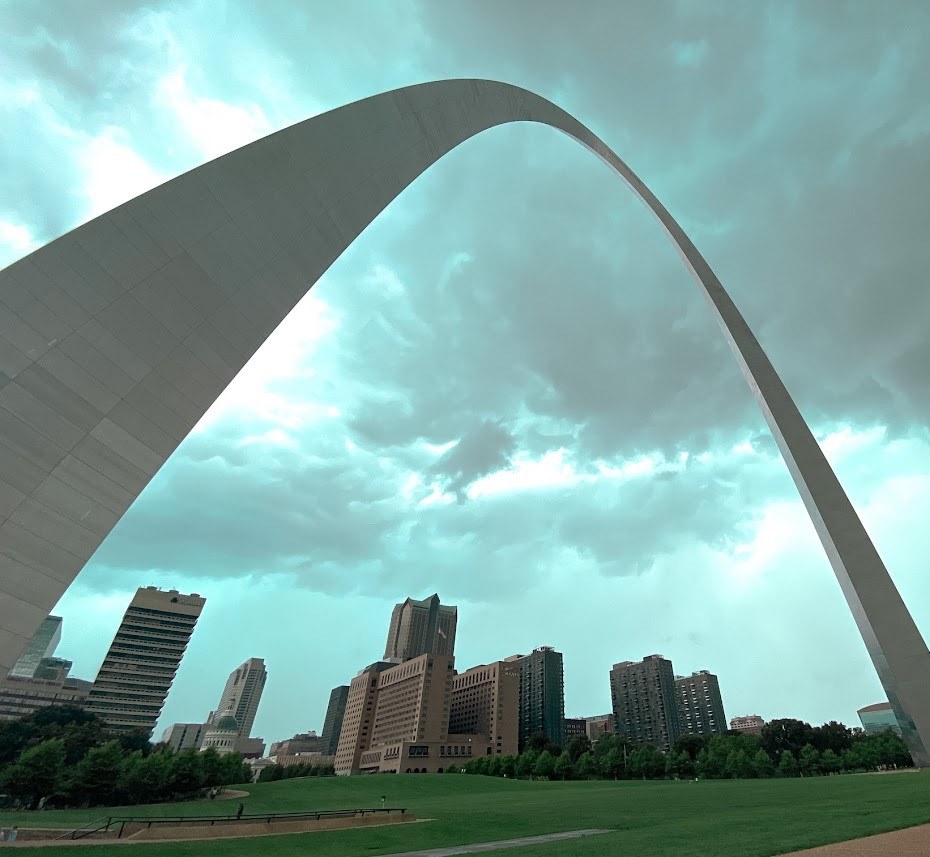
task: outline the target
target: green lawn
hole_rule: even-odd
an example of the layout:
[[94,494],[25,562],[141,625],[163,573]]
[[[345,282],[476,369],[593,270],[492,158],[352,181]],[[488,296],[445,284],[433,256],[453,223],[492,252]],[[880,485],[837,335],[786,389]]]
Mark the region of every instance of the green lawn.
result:
[[[760,857],[918,824],[930,822],[930,774],[906,773],[891,775],[858,775],[782,780],[675,782],[530,782],[461,775],[331,778],[311,778],[245,786],[252,793],[244,801],[247,813],[378,806],[383,793],[389,806],[404,806],[430,822],[389,827],[195,843],[140,844],[118,853],[135,857],[300,857],[357,857],[586,828],[611,828],[615,833],[507,852],[522,857],[645,855],[652,857]],[[236,809],[238,800],[125,808],[0,814],[0,825],[75,827],[105,815],[221,815]],[[68,857],[106,857],[116,846],[69,847]]]

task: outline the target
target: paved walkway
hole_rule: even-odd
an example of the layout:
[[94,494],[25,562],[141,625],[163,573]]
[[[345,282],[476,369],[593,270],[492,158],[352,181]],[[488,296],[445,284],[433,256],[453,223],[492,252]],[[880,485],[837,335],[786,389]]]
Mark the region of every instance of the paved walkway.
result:
[[613,830],[599,829],[586,829],[580,830],[491,842],[478,843],[386,855],[380,857],[453,857],[457,855],[470,854],[551,842],[561,841],[579,838],[586,836],[617,832]]
[[930,853],[930,824],[919,826],[844,842],[827,845],[783,855],[783,857],[837,857],[927,857]]

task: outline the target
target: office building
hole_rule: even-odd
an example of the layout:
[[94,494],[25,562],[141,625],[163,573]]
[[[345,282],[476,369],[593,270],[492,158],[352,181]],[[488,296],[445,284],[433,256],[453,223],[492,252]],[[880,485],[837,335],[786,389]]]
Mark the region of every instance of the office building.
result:
[[457,607],[440,605],[438,593],[422,601],[408,598],[402,603],[395,606],[392,612],[384,660],[398,659],[402,661],[409,660],[428,653],[453,656],[457,622]]
[[350,681],[342,727],[335,757],[336,774],[358,773],[361,755],[369,746],[378,693],[378,677],[382,671],[397,664],[393,662],[378,661],[364,668]]
[[638,662],[627,661],[615,664],[610,672],[610,684],[616,732],[634,742],[653,745],[666,751],[682,732],[679,724],[678,701],[672,662],[655,653]]
[[287,767],[295,765],[308,765],[318,767],[334,766],[335,761],[335,757],[331,755],[326,755],[316,752],[312,753],[302,753],[289,755],[281,754],[269,754],[269,758],[276,764],[282,767]]
[[477,755],[489,755],[493,749],[486,735],[462,735],[449,732],[449,718],[453,671],[453,657],[446,655],[425,654],[402,663],[382,661],[365,668],[350,683],[344,719],[335,761],[336,773],[340,775],[356,773],[441,773],[451,764],[464,762]]
[[519,711],[519,751],[522,753],[529,739],[540,732],[545,734],[552,743],[560,747],[564,747],[564,689],[563,656],[551,647],[545,646],[535,649],[530,655],[513,655],[505,661],[514,664],[520,670]]
[[266,743],[262,737],[250,737],[242,738],[240,737],[238,742],[237,749],[244,759],[257,759],[265,756]]
[[760,715],[747,715],[735,717],[730,719],[729,724],[730,730],[750,734],[761,734],[765,721]]
[[52,658],[61,638],[63,618],[50,615],[44,619],[9,673],[10,676],[22,678],[34,678],[41,669],[44,661]]
[[577,736],[587,736],[587,721],[583,718],[564,718],[563,729],[564,741],[566,745],[573,738]]
[[159,742],[174,752],[190,749],[199,750],[203,741],[205,724],[199,723],[174,723],[164,731]]
[[682,734],[698,734],[702,735],[723,734],[727,728],[719,685],[717,676],[705,670],[692,673],[690,677],[676,677],[675,684],[678,697],[679,715],[679,723]]
[[306,733],[298,733],[288,739],[273,742],[269,752],[270,756],[309,754],[309,753],[331,755],[324,752],[326,741],[313,730]]
[[335,756],[344,717],[349,690],[349,686],[340,686],[332,689],[324,720],[322,735],[322,752],[327,755]]
[[452,678],[448,732],[454,734],[479,735],[487,739],[493,755],[514,755],[518,753],[519,721],[519,669],[511,663],[499,661],[486,665],[476,666]]
[[857,711],[862,727],[867,734],[876,734],[890,729],[901,738],[901,730],[890,704],[887,701],[867,706]]
[[15,720],[51,706],[71,706],[84,707],[92,686],[91,682],[68,677],[66,668],[55,678],[26,678],[10,676],[0,680],[0,721]]
[[206,600],[197,594],[185,595],[176,590],[162,591],[153,586],[138,589],[127,609],[90,692],[86,708],[103,720],[110,731],[140,731],[151,736],[198,618]]
[[610,714],[586,717],[586,733],[591,742],[594,744],[601,735],[615,733],[615,726],[614,717],[611,712]]
[[217,712],[230,712],[236,719],[239,731],[238,738],[244,740],[250,737],[255,718],[267,678],[267,673],[263,658],[250,658],[230,673],[216,709]]

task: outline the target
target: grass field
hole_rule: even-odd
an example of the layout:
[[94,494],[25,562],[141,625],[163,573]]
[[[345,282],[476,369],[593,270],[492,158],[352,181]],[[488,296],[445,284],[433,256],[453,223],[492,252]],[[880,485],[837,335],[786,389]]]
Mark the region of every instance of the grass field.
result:
[[[379,806],[384,793],[388,806],[405,807],[430,822],[389,827],[206,842],[143,844],[132,846],[75,846],[67,849],[68,857],[106,857],[119,848],[123,857],[339,857],[382,854],[586,828],[611,828],[613,833],[573,841],[523,848],[509,853],[523,857],[613,857],[618,854],[657,857],[764,857],[802,848],[930,822],[930,774],[906,773],[891,775],[855,775],[800,779],[682,782],[530,782],[461,775],[331,778],[308,778],[242,787],[251,793],[244,801],[247,813]],[[238,800],[125,808],[0,814],[0,825],[74,828],[105,815],[220,815],[235,811]]]

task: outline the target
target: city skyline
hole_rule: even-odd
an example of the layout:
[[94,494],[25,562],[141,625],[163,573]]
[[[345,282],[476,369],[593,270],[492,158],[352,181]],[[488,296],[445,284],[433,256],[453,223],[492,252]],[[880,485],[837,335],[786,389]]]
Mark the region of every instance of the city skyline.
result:
[[[423,465],[419,471],[437,474],[442,519],[435,512],[436,503],[423,505],[420,514],[429,518],[428,528],[416,532],[433,531],[450,545],[469,544],[461,539],[461,531],[476,532],[491,544],[502,536],[493,529],[491,518],[500,519],[501,530],[507,532],[512,556],[506,557],[517,583],[541,576],[545,582],[540,591],[523,600],[523,585],[494,592],[497,604],[486,593],[488,578],[482,575],[481,556],[467,553],[455,557],[450,570],[436,560],[442,555],[424,549],[413,561],[398,553],[395,541],[377,541],[386,546],[387,557],[396,561],[383,567],[366,566],[366,557],[342,558],[333,566],[307,560],[308,566],[287,562],[266,562],[267,557],[251,559],[249,569],[233,566],[227,588],[228,602],[216,602],[222,616],[238,601],[262,612],[279,600],[284,589],[299,583],[292,602],[295,614],[328,615],[322,619],[315,640],[319,646],[325,634],[361,607],[370,616],[383,615],[383,604],[391,599],[385,591],[392,574],[416,577],[448,575],[457,589],[449,590],[442,581],[424,582],[419,591],[432,591],[435,588],[447,593],[464,611],[472,610],[481,641],[473,644],[479,650],[467,661],[480,663],[532,645],[554,645],[565,653],[568,709],[580,708],[577,714],[605,709],[599,683],[590,681],[582,659],[595,652],[602,671],[603,664],[655,649],[663,650],[683,671],[712,666],[728,689],[728,710],[760,711],[768,719],[781,713],[798,713],[803,719],[823,720],[836,717],[854,724],[854,710],[881,698],[874,683],[869,681],[868,668],[847,618],[840,611],[844,607],[822,559],[816,556],[817,548],[796,511],[797,506],[772,467],[764,432],[753,418],[746,419],[746,410],[741,407],[752,403],[737,385],[720,382],[695,385],[696,395],[718,403],[726,402],[725,413],[711,417],[683,408],[680,394],[676,399],[674,423],[667,425],[663,435],[663,417],[671,414],[663,410],[661,403],[629,400],[629,394],[655,386],[650,379],[668,377],[662,374],[665,364],[653,357],[640,357],[630,362],[622,354],[614,354],[609,364],[635,368],[632,374],[645,380],[618,397],[618,405],[647,423],[648,434],[637,434],[628,422],[620,422],[620,433],[624,435],[606,454],[599,433],[604,428],[603,413],[589,409],[588,435],[584,440],[578,416],[581,408],[574,408],[565,428],[553,417],[541,435],[559,438],[559,449],[547,448],[539,436],[540,420],[530,421],[530,429],[512,419],[511,400],[491,391],[499,405],[484,412],[473,406],[470,432],[437,471],[431,471],[432,464]],[[650,182],[657,175],[659,183],[667,182],[678,199],[669,201],[674,213],[684,218],[719,217],[720,239],[712,237],[715,224],[712,221],[702,227],[711,233],[709,245],[699,242],[713,264],[720,257],[727,268],[724,278],[740,299],[745,298],[758,316],[772,318],[760,336],[766,346],[771,342],[776,362],[793,392],[799,392],[799,400],[805,413],[812,410],[819,437],[826,437],[841,474],[871,529],[917,619],[926,621],[918,605],[927,601],[923,583],[917,577],[923,535],[910,522],[920,520],[925,484],[917,476],[925,442],[912,432],[914,408],[917,408],[920,387],[908,386],[904,374],[889,379],[889,364],[882,364],[884,376],[879,376],[876,387],[868,387],[868,379],[875,380],[873,370],[854,372],[852,360],[845,361],[841,383],[837,385],[835,364],[826,365],[824,378],[806,381],[806,364],[812,352],[819,361],[832,359],[825,351],[816,350],[809,326],[787,316],[771,316],[768,296],[778,292],[781,282],[798,280],[805,288],[824,289],[834,283],[852,283],[843,300],[829,310],[832,318],[848,333],[867,297],[862,276],[856,279],[856,265],[847,270],[832,257],[831,264],[840,266],[828,277],[815,273],[813,281],[796,274],[784,278],[784,272],[760,271],[739,256],[762,222],[772,222],[778,216],[760,209],[757,217],[747,216],[745,229],[726,222],[727,213],[742,212],[731,190],[727,203],[707,209],[708,196],[698,191],[744,164],[740,157],[753,157],[761,151],[769,155],[783,154],[785,150],[756,139],[746,141],[746,148],[722,161],[706,156],[693,163],[688,177],[669,175],[663,164],[675,163],[669,135],[662,135],[648,111],[637,110],[638,102],[625,90],[619,102],[608,109],[605,103],[587,102],[573,110],[584,119],[595,119],[604,126],[604,136],[622,141],[626,132],[634,136],[631,143],[617,143]],[[178,496],[178,491],[215,458],[218,448],[220,461],[248,457],[249,454],[266,456],[276,474],[274,461],[286,455],[287,444],[273,445],[282,435],[268,436],[276,422],[285,439],[295,439],[301,451],[307,449],[307,436],[321,427],[304,430],[281,421],[260,419],[239,422],[238,435],[233,421],[214,423],[209,445],[203,434],[148,497],[149,513],[140,501],[139,515],[148,515],[125,531],[134,538],[151,530],[152,538],[164,523],[158,505]],[[383,293],[389,289],[419,291],[422,296],[438,289],[435,276],[423,276],[411,263],[409,247],[400,247],[392,256],[392,245],[404,244],[388,224],[372,230],[374,244],[358,252],[331,275],[341,281],[340,292],[377,287]],[[677,281],[664,288],[665,278],[674,278],[670,268],[661,268],[658,258],[665,258],[658,246],[645,237],[646,220],[641,211],[624,210],[620,217],[624,234],[638,236],[636,253],[625,251],[624,264],[637,266],[639,274],[648,276],[650,282],[661,280],[655,290],[656,300],[647,304],[660,313],[656,327],[665,331],[657,340],[670,348],[684,345],[663,321],[676,317],[661,316],[662,306],[689,306],[680,320],[687,332],[693,332],[693,324],[701,325],[690,317],[690,304],[683,297],[685,290]],[[457,252],[470,253],[471,261],[462,261],[448,270],[456,294],[470,293],[482,283],[495,283],[494,293],[502,292],[494,271],[509,271],[511,279],[525,277],[511,261],[521,254],[510,247],[505,255],[466,223],[466,233],[460,241],[449,241],[437,251],[437,270]],[[828,169],[838,155],[824,151],[801,162],[801,171],[823,166],[823,178],[816,186],[808,208],[822,218],[824,211],[841,210],[842,189],[848,186],[849,163],[857,158],[879,158],[866,137],[852,135],[852,150],[836,162],[832,174]],[[209,591],[209,580],[218,578],[220,563],[206,555],[210,546],[185,546],[160,556],[165,568],[157,582],[195,591]],[[812,646],[823,652],[821,663],[798,685],[797,696],[793,700],[779,697],[754,680],[750,671],[763,675],[787,661],[800,665],[805,663],[804,654]],[[709,80],[715,61],[727,46],[713,41],[702,56],[699,39],[689,41],[683,31],[669,28],[668,45],[680,34],[683,45],[696,45],[687,69],[698,82]],[[424,191],[411,191],[410,199],[390,213],[417,219],[421,209],[433,211],[431,197],[439,189],[467,185],[452,178],[424,177]],[[370,434],[358,431],[362,422],[326,415],[334,424],[351,430],[335,433],[356,446],[356,460],[361,455],[367,469],[364,472],[377,472],[373,451],[381,450],[383,444],[373,443]],[[569,485],[577,495],[571,506],[565,507],[566,523],[559,531],[569,547],[540,541],[538,521],[553,519],[546,502],[553,498],[561,503]],[[96,606],[106,622],[106,592],[112,593],[113,583],[102,586],[102,577],[92,566],[87,573],[84,589],[73,594],[68,610],[76,610],[78,605]],[[525,152],[534,165],[530,182],[538,182],[541,168],[548,180],[549,158],[559,169],[580,169],[563,165],[566,149],[544,142],[546,164],[535,131],[532,144],[526,143]],[[638,618],[615,639],[604,630],[610,627],[610,611],[600,609],[599,604],[628,603],[632,599],[641,605],[642,620]],[[309,302],[325,327],[328,318],[344,325],[350,298],[333,293],[319,295],[322,303]],[[574,618],[562,614],[547,622],[553,604],[569,603],[572,576],[575,583],[580,579],[587,591],[597,593]],[[118,543],[101,552],[98,568],[119,568],[126,587],[140,583],[141,570],[126,567],[125,554]],[[397,329],[409,338],[415,333],[415,326],[403,314],[412,306],[412,298],[399,295],[394,298],[400,304],[385,310],[384,323]],[[789,227],[779,231],[778,254],[771,257],[790,265],[795,256],[803,255],[805,242]],[[481,165],[495,160],[479,158],[481,147],[477,141],[457,156],[455,176],[479,176]],[[730,515],[730,497],[741,514],[721,521],[707,519],[707,507],[699,505],[704,484],[717,485],[718,509]],[[537,624],[556,625],[545,639],[532,639],[531,626],[509,627],[515,621],[513,601],[519,597]],[[620,506],[612,510],[611,522],[583,518],[584,502],[618,495]],[[786,180],[769,174],[752,186],[776,211],[794,212],[779,196],[764,196],[767,188],[785,190]],[[629,534],[623,544],[604,542],[612,524],[623,525],[624,508],[634,524],[639,546],[631,552]],[[647,474],[637,483],[636,478],[604,480],[599,485],[592,462],[599,461],[622,472],[624,467]],[[74,654],[76,675],[93,674],[80,664],[93,659],[93,644],[88,642],[95,629],[87,622],[82,630],[85,635],[82,652]],[[900,164],[908,150],[904,142],[894,143],[893,133],[903,127],[904,118],[892,123],[882,139],[895,152],[895,163]],[[374,406],[364,398],[339,403],[323,396],[321,400],[346,413],[367,409],[371,413]],[[518,163],[529,134],[499,138],[504,147],[516,148],[518,159],[498,157],[511,165]],[[681,444],[696,462],[693,468],[676,466],[674,434],[682,436]],[[677,147],[702,138],[688,136],[688,129],[695,135],[698,128],[687,114],[683,118],[684,132],[672,135]],[[744,668],[726,653],[726,647],[744,649],[750,639],[753,656]],[[322,682],[313,710],[323,711],[328,689],[343,680],[341,674]],[[650,450],[649,445],[636,447],[645,440],[656,444],[656,449],[663,451],[663,439],[671,444],[670,455],[636,457],[641,449]],[[272,378],[257,385],[252,377],[254,395],[256,389],[264,394],[287,387],[286,380]],[[599,694],[590,704],[576,703],[571,681],[581,690],[594,686]],[[705,616],[675,604],[671,593],[676,593],[688,604],[699,592]],[[260,641],[268,631],[255,630],[256,638],[239,656],[248,657],[255,650],[271,653]],[[362,580],[362,591],[370,593],[368,598],[356,594],[340,595],[345,581]],[[520,81],[555,96],[556,85],[532,80],[528,72]],[[564,397],[585,378],[572,375],[572,384],[554,383],[555,393]],[[613,273],[590,269],[578,279],[602,283]],[[820,22],[815,18],[801,20],[802,28],[811,38],[820,34]],[[716,367],[711,346],[705,351],[694,345],[696,356],[688,364],[710,361]],[[780,106],[788,115],[789,107],[804,107],[803,95],[787,96]],[[662,616],[668,641],[648,637],[655,633],[655,617]],[[280,712],[311,707],[296,703],[294,696],[279,703]],[[605,314],[612,302],[605,287],[599,287],[596,293]],[[882,391],[891,389],[899,402],[897,406],[882,406]],[[357,83],[360,95],[383,88],[369,80]],[[356,368],[350,342],[342,346],[346,355],[345,370]],[[258,575],[261,567],[273,569],[254,585],[243,583],[250,574]],[[837,392],[829,403],[817,399],[824,384]],[[456,216],[456,229],[479,209],[460,210]],[[583,217],[596,230],[599,216],[597,206]],[[374,358],[388,366],[389,361],[382,360],[391,350],[383,351],[375,338],[374,352],[383,356]],[[871,242],[862,241],[863,246],[890,240],[887,234],[871,235]],[[374,516],[378,508],[375,497],[361,506]],[[599,258],[596,242],[586,246],[582,254]],[[818,252],[811,261],[820,259],[829,241],[816,241]],[[653,511],[644,520],[631,511],[645,506]],[[372,343],[371,334],[379,330],[377,323],[358,341]],[[474,347],[470,350],[478,353],[480,337],[473,330],[470,334]],[[347,99],[343,92],[325,103],[330,107]],[[301,633],[302,622],[291,624],[289,638]],[[477,579],[471,587],[465,574],[470,564]],[[406,581],[394,583],[394,590],[416,589]],[[622,329],[623,316],[611,315],[612,326]],[[502,480],[513,480],[503,493],[490,490],[500,486]],[[300,351],[298,336],[288,340],[288,346]],[[795,56],[803,60],[808,55],[803,43]],[[670,73],[676,67],[674,57],[662,68]],[[788,64],[785,74],[797,74],[798,64]],[[909,491],[912,502],[901,503],[901,491]],[[528,554],[523,543],[538,545],[534,555]],[[880,342],[895,341],[887,327]],[[308,346],[322,349],[325,335]],[[578,545],[586,546],[589,555],[578,557]],[[434,444],[439,439],[440,429],[430,429]],[[377,515],[367,520],[380,533]],[[790,314],[791,299],[779,302],[789,307],[778,311]],[[140,158],[155,161],[153,152],[143,152]],[[883,85],[895,92],[895,83],[885,78]],[[258,438],[238,447],[238,438]],[[633,298],[630,289],[621,289],[625,300]],[[783,595],[786,590],[796,596],[786,603]],[[572,663],[580,665],[577,677],[573,679]],[[502,379],[504,392],[510,389],[510,379]],[[464,312],[466,307],[453,303],[454,312]],[[515,79],[502,68],[497,76]],[[515,309],[508,306],[503,316],[510,318]],[[216,497],[230,496],[216,486]],[[677,388],[665,387],[669,400]],[[493,507],[494,515],[486,518],[484,509]],[[893,179],[889,165],[878,164]],[[545,185],[547,193],[555,193],[555,185]],[[636,331],[649,320],[637,321],[634,326]],[[513,538],[515,522],[522,538]],[[557,627],[574,620],[575,628]],[[461,495],[457,504],[444,498]],[[767,32],[766,38],[777,39],[778,33]],[[189,81],[191,87],[210,78]],[[312,112],[304,102],[300,106],[304,113]],[[160,169],[171,168],[163,157]],[[582,223],[580,209],[573,223]],[[494,265],[485,260],[494,251]],[[665,491],[664,485],[675,485],[675,491]],[[790,639],[782,640],[786,630],[791,629]],[[467,326],[468,319],[486,315],[462,316]],[[876,424],[874,418],[877,413],[885,420]],[[494,582],[508,581],[498,573]],[[300,555],[292,545],[289,556]],[[489,205],[489,196],[482,197],[484,207]],[[653,158],[648,146],[658,147]],[[280,645],[275,658],[286,652]],[[845,97],[841,86],[837,91],[841,100]],[[718,628],[727,627],[729,639]],[[870,340],[851,336],[857,343]],[[688,62],[685,49],[679,59]],[[403,493],[385,495],[403,499]],[[199,579],[192,569],[207,575]],[[515,489],[513,481],[526,480]],[[255,103],[268,105],[255,95]],[[465,657],[466,650],[460,646],[460,657]],[[273,731],[259,726],[264,735]],[[292,404],[289,414],[299,413]],[[399,533],[407,524],[398,522]],[[429,424],[429,408],[423,420]],[[903,192],[900,185],[895,188],[899,196]],[[742,698],[734,698],[734,693],[746,694]],[[439,231],[442,224],[429,224]],[[791,223],[797,220],[796,213],[791,214]],[[65,612],[66,619],[78,613]],[[699,657],[691,657],[691,652],[701,652]],[[815,629],[830,628],[829,634]],[[695,578],[692,590],[687,581]],[[320,722],[305,725],[319,728]],[[783,147],[791,141],[778,140]],[[417,547],[424,548],[424,543],[415,541]],[[423,406],[423,394],[416,394]],[[785,338],[785,329],[794,336]],[[685,405],[690,401],[684,390]],[[693,509],[704,509],[695,516]],[[565,229],[558,230],[564,240]],[[842,337],[837,337],[842,352]],[[900,324],[889,329],[899,331]]]

